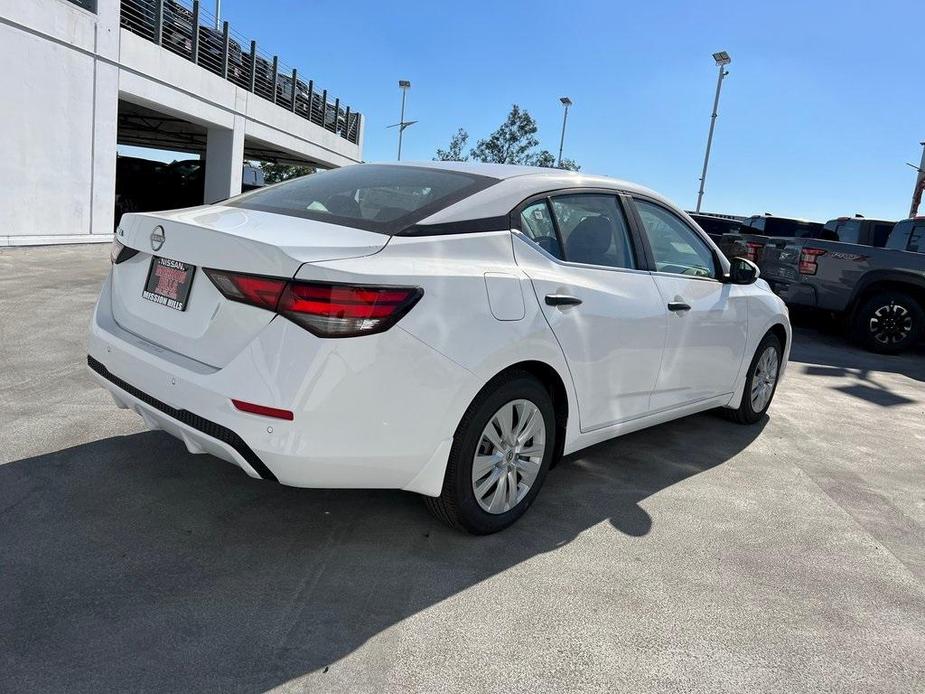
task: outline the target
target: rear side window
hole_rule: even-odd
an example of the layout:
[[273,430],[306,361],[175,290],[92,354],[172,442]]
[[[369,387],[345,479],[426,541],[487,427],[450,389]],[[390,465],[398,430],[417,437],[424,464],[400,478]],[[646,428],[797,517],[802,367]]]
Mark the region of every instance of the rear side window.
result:
[[552,205],[561,238],[565,259],[570,262],[621,268],[637,268],[626,222],[616,196],[603,194],[577,194],[552,197]]
[[544,250],[557,258],[562,259],[562,253],[547,201],[543,199],[528,206],[521,212],[521,230]]
[[395,234],[440,210],[484,189],[497,182],[496,178],[427,167],[362,164],[348,166],[299,178],[233,198],[223,204],[230,206],[310,219],[387,234]]

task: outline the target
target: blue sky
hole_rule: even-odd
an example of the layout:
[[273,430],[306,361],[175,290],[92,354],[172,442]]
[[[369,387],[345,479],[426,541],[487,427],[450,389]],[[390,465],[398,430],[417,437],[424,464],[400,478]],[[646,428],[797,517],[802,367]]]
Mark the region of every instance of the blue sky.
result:
[[624,178],[650,186],[687,208],[694,206],[716,78],[711,52],[726,49],[734,59],[724,85],[703,209],[744,214],[769,212],[821,219],[854,213],[891,218],[906,216],[915,174],[904,162],[918,162],[925,133],[925,57],[922,53],[925,5],[921,0],[862,2],[828,0],[709,2],[524,2],[331,2],[222,0],[222,15],[239,31],[366,115],[365,160],[395,159],[396,131],[385,126],[398,120],[400,100],[397,79],[411,79],[406,118],[421,121],[406,131],[402,159],[430,159],[460,126],[468,129],[472,143],[498,126],[514,102],[537,118],[542,147],[557,150],[562,113],[559,96],[572,97],[564,151],[587,171]]

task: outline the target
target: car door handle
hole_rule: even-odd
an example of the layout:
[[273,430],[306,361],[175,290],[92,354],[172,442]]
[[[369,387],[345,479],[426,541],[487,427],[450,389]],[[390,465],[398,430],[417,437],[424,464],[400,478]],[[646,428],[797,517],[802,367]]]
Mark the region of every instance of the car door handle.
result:
[[687,311],[691,309],[690,305],[681,301],[673,301],[669,302],[667,306],[670,311],[676,312],[680,312]]
[[547,294],[545,297],[545,303],[550,306],[565,306],[578,305],[582,303],[582,300],[574,296],[558,294]]

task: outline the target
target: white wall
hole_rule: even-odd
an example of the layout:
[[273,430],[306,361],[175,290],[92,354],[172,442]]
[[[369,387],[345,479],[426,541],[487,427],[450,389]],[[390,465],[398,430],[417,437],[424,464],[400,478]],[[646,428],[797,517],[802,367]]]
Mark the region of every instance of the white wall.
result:
[[223,161],[230,156],[237,160],[245,137],[252,137],[297,157],[313,161],[327,168],[361,161],[361,145],[353,144],[119,27],[120,0],[98,0],[97,13],[88,12],[65,0],[0,0],[0,153],[0,245],[110,239],[113,225],[118,103],[121,98],[197,123],[216,133],[214,151],[207,153],[207,161],[221,162],[221,173],[210,172],[207,187],[216,199],[240,191],[240,162]]
[[[97,150],[102,145],[102,159],[111,158],[115,143],[115,117],[104,108],[99,120],[95,114],[97,78],[106,83],[113,96],[117,93],[117,73],[97,75],[96,42],[97,17],[63,0],[38,0],[31,2],[0,0],[0,83],[0,244],[5,236],[37,237],[86,235],[99,223],[112,229],[112,204],[102,220],[94,220],[94,173]],[[98,210],[106,207],[106,191],[96,191],[101,195]],[[103,142],[96,131],[98,124],[106,137]]]

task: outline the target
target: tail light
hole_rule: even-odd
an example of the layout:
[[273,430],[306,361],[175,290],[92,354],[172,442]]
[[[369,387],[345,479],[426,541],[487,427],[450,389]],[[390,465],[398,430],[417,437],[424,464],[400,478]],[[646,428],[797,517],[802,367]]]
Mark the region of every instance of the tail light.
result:
[[804,247],[800,252],[799,273],[807,275],[815,275],[818,269],[817,261],[817,257],[825,254],[827,250],[809,247]]
[[208,269],[203,269],[206,274],[224,296],[231,300],[275,311],[280,297],[288,281],[284,279],[237,273]]
[[295,281],[208,269],[203,271],[227,299],[274,311],[320,337],[330,338],[359,336],[382,332],[390,328],[414,306],[423,294],[423,289],[416,287],[390,287]]
[[756,242],[746,242],[746,250],[745,257],[749,260],[755,263],[759,262],[763,245],[763,244]]
[[127,260],[136,255],[140,251],[128,247],[121,243],[118,239],[114,239],[112,244],[110,256],[112,264],[118,264]]

